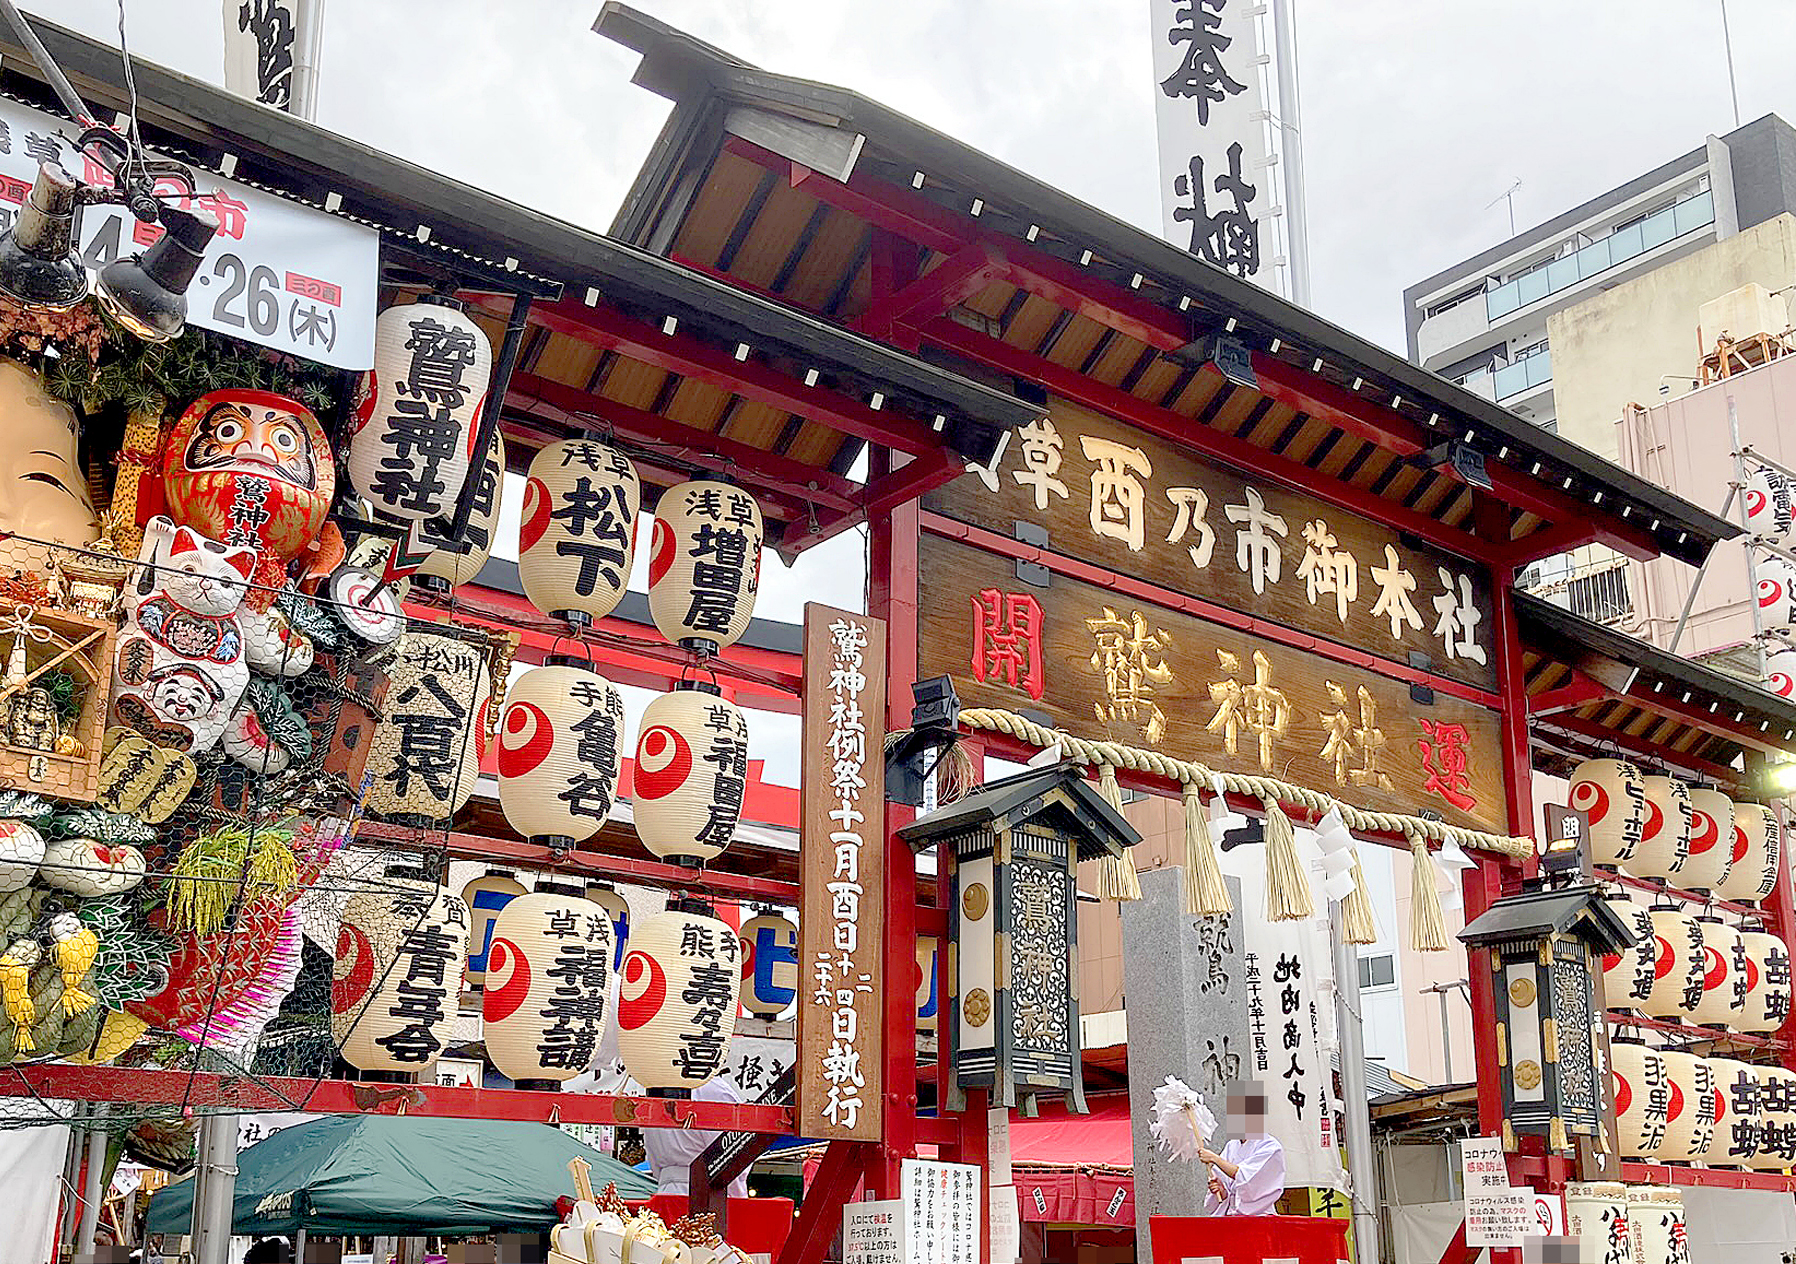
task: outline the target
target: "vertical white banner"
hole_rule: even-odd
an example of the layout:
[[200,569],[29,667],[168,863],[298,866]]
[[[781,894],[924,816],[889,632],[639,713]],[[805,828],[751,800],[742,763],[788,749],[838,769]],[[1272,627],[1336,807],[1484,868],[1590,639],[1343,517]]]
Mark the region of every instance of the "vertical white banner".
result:
[[1267,289],[1278,291],[1273,176],[1268,164],[1267,118],[1256,35],[1255,0],[1150,0],[1163,235],[1173,243]]
[[224,43],[224,87],[229,91],[288,112],[294,112],[295,60],[299,52],[300,0],[222,0]]

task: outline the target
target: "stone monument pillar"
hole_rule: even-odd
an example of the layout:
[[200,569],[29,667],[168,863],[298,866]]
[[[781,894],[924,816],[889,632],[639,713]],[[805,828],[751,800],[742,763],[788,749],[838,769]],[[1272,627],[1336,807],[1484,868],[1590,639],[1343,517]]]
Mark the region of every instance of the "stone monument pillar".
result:
[[1219,1151],[1224,1139],[1227,1085],[1249,1076],[1248,1011],[1240,917],[1241,891],[1238,879],[1226,878],[1235,916],[1195,919],[1183,913],[1182,870],[1171,867],[1141,874],[1143,900],[1121,905],[1138,1259],[1151,1259],[1150,1215],[1203,1215],[1208,1173],[1205,1165],[1173,1159],[1157,1148],[1148,1129],[1155,1090],[1171,1074],[1203,1093],[1220,1126],[1209,1144]]

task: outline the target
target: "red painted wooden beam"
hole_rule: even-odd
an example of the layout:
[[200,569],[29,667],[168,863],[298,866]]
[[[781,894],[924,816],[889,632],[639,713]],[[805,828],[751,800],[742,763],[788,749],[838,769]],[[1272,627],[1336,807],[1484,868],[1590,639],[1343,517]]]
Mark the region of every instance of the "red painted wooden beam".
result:
[[1559,728],[1596,742],[1614,745],[1650,761],[1659,761],[1685,769],[1723,784],[1737,786],[1741,784],[1742,772],[1691,755],[1666,748],[1661,745],[1605,726],[1570,713],[1560,713],[1544,719],[1546,725]]
[[1252,363],[1258,392],[1403,458],[1418,455],[1431,445],[1433,439],[1421,428],[1393,410],[1382,407],[1320,377],[1300,369],[1263,352],[1253,352]]
[[1621,696],[1619,692],[1581,673],[1574,673],[1572,682],[1529,697],[1529,714],[1533,716],[1545,716],[1568,710],[1574,710],[1598,701],[1610,700]]
[[1788,747],[1789,740],[1781,729],[1773,728],[1763,732],[1748,721],[1732,722],[1731,714],[1736,708],[1724,701],[1712,712],[1708,707],[1682,701],[1682,692],[1672,685],[1659,692],[1637,681],[1623,696],[1623,700],[1679,720],[1706,733],[1758,750],[1781,755]]
[[981,292],[1002,274],[1004,266],[1000,253],[981,242],[974,242],[948,257],[926,274],[869,307],[859,320],[862,332],[875,339],[887,339],[897,325],[920,326]]
[[[937,320],[924,333],[930,342],[1008,373],[1040,383],[1048,391],[1146,430],[1185,448],[1203,452],[1250,476],[1309,494],[1412,535],[1456,555],[1482,562],[1490,562],[1496,546],[1423,514],[1325,476],[1299,462],[1257,447],[1225,431],[1202,425],[1115,388],[947,320]],[[1220,372],[1209,366],[1203,372]]]
[[777,1256],[777,1264],[810,1264],[825,1259],[832,1241],[842,1227],[842,1210],[863,1178],[869,1161],[877,1152],[877,1147],[861,1143],[831,1141],[825,1151],[815,1179],[806,1191],[791,1232]]

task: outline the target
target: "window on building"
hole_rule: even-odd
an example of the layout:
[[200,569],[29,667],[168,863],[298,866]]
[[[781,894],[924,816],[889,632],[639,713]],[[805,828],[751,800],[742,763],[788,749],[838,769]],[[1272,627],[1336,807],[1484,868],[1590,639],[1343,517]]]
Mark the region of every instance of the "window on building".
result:
[[1611,233],[1617,233],[1641,223],[1653,214],[1675,205],[1679,198],[1674,196],[1665,199],[1631,217],[1612,226]]
[[1362,989],[1390,986],[1394,985],[1394,956],[1387,954],[1373,956],[1363,956],[1359,958],[1359,984]]
[[1537,355],[1546,353],[1549,349],[1548,340],[1544,339],[1516,349],[1510,353],[1512,363]]
[[1479,284],[1441,301],[1428,305],[1425,309],[1425,317],[1433,317],[1472,299],[1482,296],[1485,291],[1485,284],[1481,281]]

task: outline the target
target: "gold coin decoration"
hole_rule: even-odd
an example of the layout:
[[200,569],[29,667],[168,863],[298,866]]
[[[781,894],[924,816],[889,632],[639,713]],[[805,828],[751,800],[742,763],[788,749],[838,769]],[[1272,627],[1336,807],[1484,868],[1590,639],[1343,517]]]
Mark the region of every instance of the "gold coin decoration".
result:
[[1530,978],[1516,978],[1510,983],[1508,991],[1512,1005],[1518,1008],[1528,1008],[1534,1004],[1537,991],[1535,982]]
[[963,893],[962,900],[964,916],[969,920],[979,920],[985,915],[990,903],[989,892],[985,884],[976,882],[968,886]]
[[1514,1078],[1516,1086],[1525,1091],[1531,1091],[1540,1086],[1542,1075],[1540,1065],[1534,1060],[1524,1060],[1516,1064]]
[[989,994],[982,988],[975,988],[966,997],[963,1004],[963,1012],[969,1025],[976,1028],[983,1026],[990,1019],[992,1006]]

